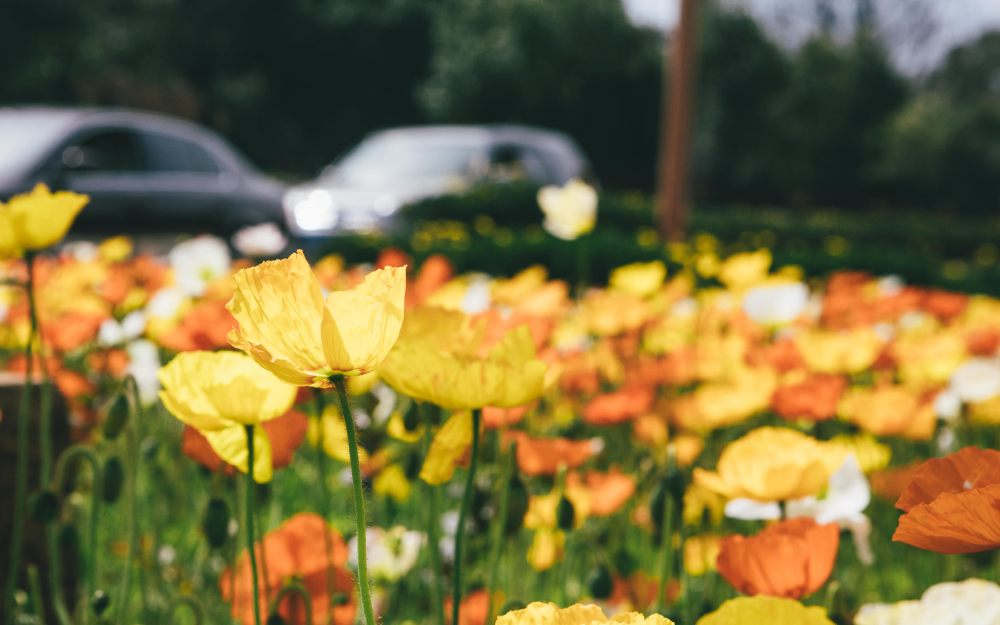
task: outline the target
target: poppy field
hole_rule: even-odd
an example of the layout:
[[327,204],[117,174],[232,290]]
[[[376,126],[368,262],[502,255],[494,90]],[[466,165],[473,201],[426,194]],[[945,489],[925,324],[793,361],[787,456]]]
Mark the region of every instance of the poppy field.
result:
[[[671,247],[671,260],[622,264],[599,283],[551,279],[546,266],[528,266],[514,275],[458,274],[448,257],[436,253],[417,263],[400,249],[385,249],[369,264],[349,264],[335,254],[312,258],[297,250],[276,259],[234,258],[225,242],[205,235],[181,241],[163,258],[137,253],[127,236],[59,245],[87,197],[40,187],[0,206],[0,354],[4,475],[3,608],[4,623],[95,624],[222,623],[263,624],[578,625],[608,622],[651,625],[1000,623],[1000,298],[929,288],[846,268],[821,276],[776,263],[767,247],[724,255],[709,236]],[[586,239],[600,210],[595,190],[577,181],[538,193],[539,223],[554,240]]]

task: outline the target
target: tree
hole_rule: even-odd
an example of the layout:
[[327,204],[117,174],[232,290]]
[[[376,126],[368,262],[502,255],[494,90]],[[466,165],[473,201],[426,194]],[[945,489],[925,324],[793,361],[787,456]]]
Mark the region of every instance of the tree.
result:
[[579,141],[606,185],[651,187],[655,162],[660,81],[660,35],[630,24],[619,0],[451,0],[440,3],[434,30],[434,53],[430,75],[420,89],[420,97],[429,116],[434,120],[454,122],[508,122],[538,125],[563,130]]

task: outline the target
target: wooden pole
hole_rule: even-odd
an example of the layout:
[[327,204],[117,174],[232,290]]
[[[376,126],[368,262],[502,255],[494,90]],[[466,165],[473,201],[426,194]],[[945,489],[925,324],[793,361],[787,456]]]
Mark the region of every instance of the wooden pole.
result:
[[658,183],[656,207],[661,235],[672,241],[679,241],[685,238],[689,208],[688,177],[692,116],[698,0],[680,0],[680,18],[675,33],[664,46],[663,85],[658,172]]

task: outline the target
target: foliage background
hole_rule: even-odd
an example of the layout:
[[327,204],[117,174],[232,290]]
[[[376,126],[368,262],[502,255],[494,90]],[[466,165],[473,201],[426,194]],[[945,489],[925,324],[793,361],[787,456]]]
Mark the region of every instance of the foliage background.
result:
[[[0,104],[34,102],[130,106],[164,111],[203,122],[228,136],[264,168],[293,178],[310,176],[372,130],[391,125],[431,122],[519,122],[563,129],[580,142],[605,188],[649,190],[653,188],[663,41],[659,32],[630,23],[619,0],[440,0],[293,0],[277,3],[261,0],[94,0],[72,3],[55,0],[12,0],[0,6],[0,54],[9,61],[0,66]],[[705,3],[701,23],[694,159],[695,199],[701,203],[828,207],[844,211],[880,208],[991,215],[1000,199],[1000,33],[989,33],[953,51],[938,68],[918,77],[903,77],[891,64],[866,11],[858,11],[856,34],[844,44],[821,32],[792,53],[776,46],[747,14]]]

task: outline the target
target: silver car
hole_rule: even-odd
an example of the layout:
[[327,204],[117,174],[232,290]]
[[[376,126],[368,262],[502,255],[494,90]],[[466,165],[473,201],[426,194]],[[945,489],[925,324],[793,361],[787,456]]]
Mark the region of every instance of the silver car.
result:
[[581,151],[571,139],[558,132],[521,126],[450,125],[395,128],[372,133],[342,158],[322,171],[317,179],[288,189],[283,201],[288,230],[297,237],[315,237],[344,232],[392,230],[399,222],[398,209],[417,200],[462,191],[475,184],[488,181],[526,180],[542,184],[562,184],[571,178],[589,176],[589,165]]
[[74,223],[73,232],[119,233],[210,232],[226,236],[243,227],[263,223],[282,224],[283,185],[259,172],[227,142],[206,128],[168,116],[120,109],[55,107],[0,107],[0,202],[41,182],[53,187],[89,194],[91,202]]

